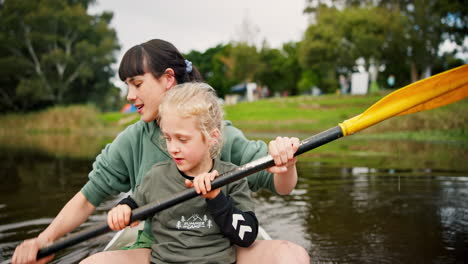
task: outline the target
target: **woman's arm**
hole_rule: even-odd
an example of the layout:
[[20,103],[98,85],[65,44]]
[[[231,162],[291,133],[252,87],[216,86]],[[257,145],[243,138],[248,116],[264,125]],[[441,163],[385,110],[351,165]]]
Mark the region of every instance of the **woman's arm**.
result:
[[298,138],[278,137],[269,143],[269,153],[274,160],[275,166],[268,169],[269,172],[274,173],[274,183],[277,193],[282,195],[289,194],[293,190],[297,183],[297,178],[296,159],[294,155],[298,148],[300,143]]
[[274,173],[274,181],[276,192],[281,195],[286,195],[291,193],[291,191],[295,188],[298,179],[296,165],[295,166],[295,161],[292,161],[292,165],[286,166],[285,165],[286,170],[285,172],[279,173]]
[[[139,142],[145,136],[143,123],[138,122],[130,126],[118,135],[112,143],[107,145],[97,157],[93,165],[93,169],[89,174],[89,180],[85,185],[63,208],[52,222],[38,237],[24,241],[16,249],[12,259],[13,263],[35,263],[35,261],[38,249],[43,247],[75,229],[87,219],[101,202],[110,195],[114,195],[123,192],[127,192],[135,182],[135,172],[140,164],[134,160],[139,160],[140,147]],[[43,258],[40,263],[44,263],[44,259],[50,260],[51,258]]]
[[[46,246],[66,234],[70,232],[80,225],[95,211],[96,207],[89,202],[81,192],[78,192],[62,209],[49,226],[35,238],[26,240],[17,247],[12,258],[12,263],[36,263],[36,258],[38,250]],[[38,263],[42,263],[44,259],[51,260],[51,258],[44,258]]]
[[[225,129],[225,142],[221,154],[221,160],[231,162],[237,165],[242,165],[268,155],[269,154],[274,158],[276,166],[267,170],[263,170],[247,177],[250,190],[254,192],[263,189],[267,189],[276,194],[284,195],[290,193],[294,188],[297,182],[297,173],[294,173],[295,167],[290,166],[296,162],[293,155],[297,149],[300,143],[298,138],[287,138],[279,137],[273,141],[268,146],[262,141],[248,140],[239,129],[233,127],[231,123],[227,121]],[[287,174],[284,168],[288,169]]]
[[[222,150],[220,159],[240,166],[268,155],[268,147],[266,143],[262,141],[248,140],[240,130],[236,128],[228,121],[226,121],[223,150]],[[277,194],[274,183],[273,174],[265,170],[260,171],[247,177],[249,188],[253,193],[262,189],[267,189],[273,193]]]
[[90,215],[95,211],[96,207],[89,202],[81,192],[78,192],[63,208],[56,217],[50,225],[38,236],[43,237],[48,239],[48,241],[54,241],[57,239],[70,232],[80,225],[85,222]]

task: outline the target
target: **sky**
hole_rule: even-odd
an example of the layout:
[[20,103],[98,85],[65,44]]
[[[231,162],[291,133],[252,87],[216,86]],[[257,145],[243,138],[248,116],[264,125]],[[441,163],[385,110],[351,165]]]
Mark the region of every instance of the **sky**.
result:
[[[250,28],[256,32],[251,40],[259,47],[265,39],[271,48],[281,48],[282,44],[291,41],[301,41],[308,24],[308,17],[303,12],[307,0],[173,0],[169,1],[157,0],[97,0],[89,9],[90,14],[97,14],[106,11],[112,11],[114,15],[111,25],[116,31],[121,49],[117,55],[117,63],[112,67],[116,70],[124,52],[133,46],[155,38],[163,39],[172,43],[183,53],[187,53],[191,50],[204,51],[219,44],[226,44],[232,41],[240,41],[243,22],[248,21]],[[119,87],[125,89],[123,83],[117,78],[113,78],[114,84]],[[442,50],[453,50],[453,44],[446,43],[442,46]],[[468,59],[468,55],[466,52],[461,58]]]
[[[218,45],[240,40],[242,25],[246,20],[250,25],[250,30],[257,32],[251,39],[258,47],[265,39],[271,48],[280,48],[285,42],[301,40],[308,23],[308,17],[303,12],[307,0],[173,0],[169,1],[157,0],[98,0],[87,10],[92,14],[97,14],[106,11],[112,11],[114,15],[111,25],[116,31],[121,49],[117,56],[117,62],[113,67],[116,71],[125,51],[134,46],[155,38],[163,39],[172,43],[183,53],[187,53],[192,50],[203,52],[207,49]],[[125,85],[116,76],[110,80],[125,93],[126,89]]]
[[154,38],[164,39],[172,43],[183,53],[195,50],[202,52],[221,43],[226,44],[234,40],[239,40],[243,21],[249,21],[252,30],[256,29],[257,33],[253,39],[258,46],[265,39],[271,48],[280,48],[282,44],[291,41],[300,41],[307,25],[307,16],[302,13],[307,0],[173,0],[169,1],[155,0],[98,0],[89,10],[92,15],[105,11],[112,11],[114,15],[111,25],[117,32],[121,50],[118,57],[119,62],[124,52],[133,46],[147,41]]

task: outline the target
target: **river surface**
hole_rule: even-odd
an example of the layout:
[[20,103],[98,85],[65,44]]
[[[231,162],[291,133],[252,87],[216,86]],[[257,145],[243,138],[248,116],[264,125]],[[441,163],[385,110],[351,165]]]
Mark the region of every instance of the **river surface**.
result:
[[[352,140],[338,143],[299,158],[298,167],[300,179],[296,189],[289,196],[275,196],[265,191],[254,194],[257,215],[261,224],[274,239],[285,239],[305,247],[311,256],[311,263],[465,263],[468,259],[468,161],[467,146],[451,143],[429,143],[398,141],[369,141]],[[42,144],[8,144],[0,148],[0,237],[0,263],[8,263],[16,245],[25,239],[35,236],[48,225],[62,207],[85,183],[95,157],[105,140],[84,154],[78,150],[85,147],[87,140],[83,140],[78,144],[65,140],[53,141]],[[58,253],[53,263],[75,263],[88,255],[101,250],[112,236],[110,233],[87,241]],[[108,209],[116,203],[117,197],[104,202],[81,228],[103,223]],[[72,145],[72,149],[63,151],[66,147],[48,149],[51,144]]]

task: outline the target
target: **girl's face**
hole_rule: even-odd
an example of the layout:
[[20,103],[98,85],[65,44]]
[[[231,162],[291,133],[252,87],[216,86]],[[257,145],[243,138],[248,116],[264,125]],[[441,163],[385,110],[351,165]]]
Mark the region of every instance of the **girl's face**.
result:
[[210,156],[209,150],[216,142],[219,133],[212,133],[209,138],[203,137],[201,132],[197,126],[197,121],[195,117],[184,118],[173,111],[171,112],[168,111],[161,120],[160,125],[161,129],[166,141],[168,152],[176,164],[179,170],[190,176],[196,176],[204,172],[208,172],[212,166],[212,160]]
[[146,73],[144,74],[127,78],[125,81],[128,87],[127,100],[133,103],[138,110],[138,112],[141,116],[141,119],[145,122],[151,122],[157,119],[158,112],[158,108],[161,100],[165,92],[175,85],[175,80],[170,73],[164,73],[158,80],[152,73]]

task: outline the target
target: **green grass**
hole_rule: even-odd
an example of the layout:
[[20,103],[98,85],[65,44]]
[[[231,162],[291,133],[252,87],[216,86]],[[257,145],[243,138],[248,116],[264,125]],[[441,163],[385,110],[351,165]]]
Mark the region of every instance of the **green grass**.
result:
[[[255,134],[259,137],[271,138],[277,135],[298,135],[302,137],[315,134],[335,126],[345,120],[361,113],[384,96],[384,93],[375,95],[361,96],[353,96],[327,95],[315,97],[311,96],[295,96],[265,99],[253,102],[242,102],[235,105],[225,105],[226,119],[230,120],[239,128],[248,134]],[[140,119],[138,114],[125,114],[118,112],[100,113],[95,107],[78,105],[77,106],[55,107],[40,112],[24,114],[10,114],[0,116],[0,134],[37,133],[78,133],[107,130],[118,131]],[[392,118],[358,133],[359,136],[363,135],[369,138],[380,139],[407,139],[425,141],[457,141],[468,145],[468,100],[465,99],[450,105],[427,111]]]
[[[226,119],[231,120],[235,126],[248,133],[288,134],[314,134],[335,126],[347,119],[360,114],[384,96],[384,94],[367,96],[350,96],[326,95],[318,97],[302,96],[283,98],[275,98],[252,102],[245,102],[225,107]],[[431,110],[402,116],[394,117],[360,132],[375,138],[424,140],[453,140],[468,143],[468,100],[465,99],[456,103]]]
[[101,121],[105,122],[105,124],[112,124],[117,122],[128,115],[128,114],[123,113],[119,112],[107,112],[103,113],[100,113],[98,117]]
[[336,125],[340,122],[353,116],[361,112],[363,107],[368,107],[374,102],[378,100],[379,96],[345,96],[328,95],[318,97],[304,96],[281,98],[275,98],[252,102],[243,102],[238,104],[225,107],[226,115],[226,119],[233,121],[235,125],[247,131],[264,132],[278,132],[282,131],[295,132],[318,132]]

